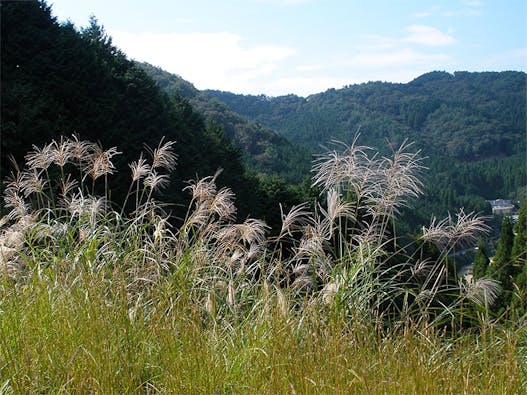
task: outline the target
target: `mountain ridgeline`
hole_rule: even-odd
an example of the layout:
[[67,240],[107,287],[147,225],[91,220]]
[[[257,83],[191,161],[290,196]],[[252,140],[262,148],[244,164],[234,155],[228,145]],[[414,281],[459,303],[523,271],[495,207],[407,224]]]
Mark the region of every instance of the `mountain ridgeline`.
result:
[[[213,90],[199,91],[191,84],[179,77],[142,62],[141,67],[169,94],[187,98],[203,116],[218,123],[245,153],[248,161],[260,171],[279,174],[290,182],[299,182],[306,174],[312,155],[325,150],[332,140],[351,142],[360,133],[359,143],[371,146],[387,154],[407,139],[425,158],[425,198],[413,203],[414,208],[404,212],[405,221],[414,226],[428,221],[431,215],[443,215],[460,207],[481,212],[490,212],[485,200],[506,197],[521,200],[525,196],[527,183],[526,158],[526,74],[522,72],[458,72],[451,74],[444,72],[427,73],[406,84],[371,82],[334,89],[305,98],[294,95],[271,97],[263,95],[243,95]],[[260,146],[259,154],[249,147]],[[299,148],[291,150],[292,145]]]
[[506,196],[520,201],[525,194],[527,182],[526,177],[526,73],[509,71],[473,73],[469,72],[432,72],[421,76],[406,84],[374,82],[352,85],[303,98],[293,95],[277,97],[242,95],[210,90],[205,92],[227,104],[230,109],[254,121],[272,128],[291,141],[309,147],[315,152],[321,150],[320,146],[334,139],[349,143],[360,130],[360,143],[378,148],[386,153],[407,139],[427,158],[425,163],[427,167],[425,189],[426,195],[407,216],[430,217],[431,213],[439,215],[459,207],[483,211],[488,207],[483,200]]
[[[1,177],[3,182],[15,168],[9,159],[11,155],[19,165],[33,145],[38,147],[74,133],[84,140],[98,141],[105,150],[114,146],[123,154],[116,156],[116,174],[111,177],[112,197],[118,203],[123,200],[130,182],[129,163],[137,160],[145,144],[153,148],[164,138],[176,142],[175,149],[178,155],[177,169],[171,174],[171,185],[164,191],[163,200],[171,203],[170,210],[178,217],[184,216],[188,202],[187,193],[182,191],[188,180],[214,175],[218,169],[224,169],[217,180],[218,186],[230,186],[237,195],[238,216],[242,218],[249,215],[264,219],[274,225],[280,220],[279,202],[289,205],[301,199],[282,179],[264,177],[248,171],[243,163],[244,153],[232,143],[222,127],[212,122],[208,122],[193,108],[188,99],[176,94],[171,97],[162,91],[146,73],[112,44],[112,40],[93,17],[88,27],[78,30],[70,22],[58,23],[46,1],[30,1],[1,1],[1,83],[2,89],[1,112]],[[281,141],[281,137],[276,134],[272,137]]]
[[188,180],[211,175],[221,168],[218,185],[231,187],[236,194],[240,217],[251,215],[265,220],[276,229],[280,221],[279,201],[286,209],[316,194],[307,188],[312,157],[333,139],[350,143],[360,131],[359,144],[373,146],[385,155],[405,140],[413,142],[426,158],[425,197],[411,203],[412,209],[405,210],[402,222],[411,234],[432,215],[441,216],[460,207],[478,211],[487,210],[485,199],[504,197],[521,200],[526,190],[526,74],[522,72],[447,73],[437,72],[428,73],[406,84],[373,82],[333,89],[305,98],[292,95],[277,97],[242,95],[217,91],[199,91],[189,82],[149,64],[131,61],[119,50],[94,18],[88,27],[78,30],[72,23],[58,23],[45,1],[3,1],[1,5],[1,176],[4,180],[13,168],[9,154],[20,164],[30,148],[76,133],[83,139],[101,142],[104,148],[115,146],[121,151],[117,165],[115,198],[124,195],[129,184],[128,163],[137,160],[144,143],[154,148],[162,138],[177,141],[178,163],[170,188],[165,191],[165,200],[171,202],[177,215],[185,215],[177,210],[187,204],[182,190]]
[[194,109],[208,121],[221,127],[225,133],[244,154],[245,163],[256,171],[278,175],[286,181],[296,183],[309,174],[310,168],[311,154],[310,150],[297,143],[293,144],[283,136],[260,122],[256,122],[231,110],[226,104],[210,95],[197,89],[190,83],[178,76],[146,63],[137,63],[157,84],[165,92],[170,96],[187,99]]

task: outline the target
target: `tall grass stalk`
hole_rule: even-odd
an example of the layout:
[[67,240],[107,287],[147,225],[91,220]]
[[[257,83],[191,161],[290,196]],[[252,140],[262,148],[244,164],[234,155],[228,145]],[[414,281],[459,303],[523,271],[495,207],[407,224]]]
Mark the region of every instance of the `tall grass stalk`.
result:
[[[11,211],[0,219],[0,391],[8,393],[59,392],[138,393],[443,393],[464,392],[519,393],[526,386],[526,323],[499,324],[487,309],[500,293],[499,284],[483,278],[471,285],[448,271],[448,260],[454,247],[475,241],[475,234],[487,228],[477,215],[460,212],[456,220],[434,221],[422,233],[420,246],[398,247],[392,229],[399,208],[420,194],[419,174],[422,168],[417,154],[408,152],[405,143],[389,158],[380,158],[369,148],[355,145],[321,156],[314,165],[314,184],[322,187],[324,195],[313,211],[305,204],[282,213],[283,227],[277,236],[268,237],[265,222],[250,218],[238,223],[232,190],[215,186],[218,174],[189,182],[190,203],[186,217],[178,223],[154,197],[167,183],[177,161],[172,142],[162,142],[129,166],[133,174],[127,196],[120,208],[110,201],[109,183],[117,148],[106,149],[75,137],[34,149],[26,156],[27,166],[8,178],[3,202]],[[435,244],[439,254],[427,254],[425,246]]]

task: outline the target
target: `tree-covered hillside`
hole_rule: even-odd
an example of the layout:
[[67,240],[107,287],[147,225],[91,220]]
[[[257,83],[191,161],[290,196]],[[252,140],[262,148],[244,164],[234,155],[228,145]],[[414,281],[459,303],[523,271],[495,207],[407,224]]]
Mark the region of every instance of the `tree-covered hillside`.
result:
[[[278,202],[295,200],[294,193],[282,184],[282,194],[275,195],[276,200],[268,195],[270,180],[262,181],[247,172],[242,161],[242,154],[225,135],[221,127],[206,122],[182,96],[168,97],[145,72],[113,45],[111,39],[94,18],[88,27],[78,30],[70,23],[59,24],[53,16],[51,8],[43,1],[2,1],[1,8],[1,177],[4,182],[14,168],[9,159],[10,154],[19,164],[33,145],[39,146],[75,133],[82,139],[99,141],[104,149],[115,146],[123,153],[117,156],[117,178],[111,185],[119,185],[112,193],[115,200],[126,193],[130,178],[127,164],[137,160],[144,144],[155,147],[161,139],[176,141],[175,149],[178,155],[177,170],[171,175],[172,181],[164,200],[174,205],[170,209],[177,211],[187,197],[181,190],[188,180],[211,175],[221,168],[218,184],[232,187],[238,198],[239,213],[241,217],[251,214],[275,223],[279,215]],[[268,214],[271,210],[276,213],[272,219]]]
[[227,104],[233,111],[274,129],[292,141],[307,145],[316,151],[324,144],[335,138],[349,143],[360,130],[360,142],[388,151],[406,139],[413,141],[427,159],[425,163],[427,167],[426,198],[417,203],[417,209],[406,215],[429,218],[431,214],[442,215],[448,210],[463,206],[469,209],[483,210],[487,207],[484,199],[507,197],[520,200],[526,191],[526,74],[522,72],[488,72],[480,73],[458,72],[451,74],[443,72],[432,72],[419,77],[407,84],[373,82],[348,86],[338,90],[334,89],[304,98],[293,95],[277,97],[242,95],[216,91],[206,92]]
[[311,154],[309,150],[298,144],[292,144],[285,138],[270,128],[240,115],[229,109],[227,105],[204,92],[198,90],[190,83],[178,76],[146,63],[137,63],[158,85],[164,91],[171,96],[188,99],[191,104],[207,121],[216,123],[223,128],[227,136],[240,148],[246,159],[245,163],[256,170],[278,175],[287,181],[295,183],[309,174]]

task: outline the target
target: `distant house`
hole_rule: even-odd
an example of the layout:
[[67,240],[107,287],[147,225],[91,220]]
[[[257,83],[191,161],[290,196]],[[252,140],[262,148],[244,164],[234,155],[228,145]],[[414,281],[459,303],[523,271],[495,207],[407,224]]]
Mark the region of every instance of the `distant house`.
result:
[[492,209],[492,213],[495,215],[509,215],[514,214],[517,210],[514,201],[506,199],[498,199],[494,200],[490,200],[488,201],[490,204]]

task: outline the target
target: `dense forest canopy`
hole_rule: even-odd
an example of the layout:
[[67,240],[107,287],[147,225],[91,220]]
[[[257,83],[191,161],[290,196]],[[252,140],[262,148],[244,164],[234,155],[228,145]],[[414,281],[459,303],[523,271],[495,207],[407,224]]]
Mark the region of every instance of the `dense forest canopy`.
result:
[[[137,159],[144,145],[155,147],[161,139],[177,141],[178,166],[172,177],[171,187],[165,192],[166,200],[172,203],[176,214],[186,198],[181,190],[188,180],[215,174],[218,169],[223,169],[218,181],[219,185],[230,185],[238,197],[239,216],[243,217],[249,214],[262,217],[272,223],[279,220],[278,202],[296,201],[295,193],[280,180],[269,179],[261,180],[255,175],[248,173],[243,162],[243,153],[233,145],[221,126],[206,121],[182,95],[169,96],[160,90],[155,83],[143,70],[112,44],[112,40],[93,17],[88,27],[78,30],[70,23],[60,23],[53,17],[51,9],[44,1],[6,1],[1,3],[1,82],[2,90],[1,113],[1,176],[4,180],[14,168],[9,158],[11,154],[19,164],[33,145],[39,146],[75,133],[81,138],[100,142],[105,149],[115,146],[123,153],[117,156],[117,190],[113,191],[115,198],[124,194],[129,183],[128,164]],[[275,200],[266,195],[270,185],[276,185],[279,191]]]
[[206,120],[214,122],[221,126],[227,135],[244,154],[246,164],[258,171],[277,175],[289,182],[296,183],[310,173],[311,151],[297,143],[293,144],[280,134],[270,128],[237,113],[229,109],[227,105],[204,92],[198,90],[190,83],[178,76],[146,63],[137,63],[157,84],[161,89],[171,96],[182,97],[189,100],[192,105]]
[[[70,23],[58,23],[45,1],[3,1],[2,6],[2,27],[1,177],[6,178],[13,167],[7,157],[12,154],[19,163],[30,148],[76,132],[81,138],[99,141],[105,147],[117,146],[120,152],[118,168],[127,170],[127,164],[136,159],[144,144],[155,147],[162,137],[177,141],[178,165],[167,200],[179,205],[185,202],[181,190],[187,180],[213,174],[222,167],[219,185],[230,185],[237,194],[241,217],[251,213],[275,225],[279,223],[278,201],[290,206],[307,196],[312,156],[333,139],[350,143],[360,131],[360,143],[374,147],[387,154],[408,138],[426,159],[425,197],[412,203],[413,209],[404,211],[405,232],[412,233],[432,215],[441,216],[459,207],[484,212],[490,210],[484,199],[505,198],[521,200],[526,190],[526,74],[522,72],[447,73],[433,71],[405,84],[373,82],[333,89],[306,98],[290,95],[278,97],[239,95],[227,92],[197,90],[192,84],[149,64],[132,62],[119,50],[95,19],[86,27],[79,30]],[[125,173],[121,171],[121,189],[126,190]]]
[[526,125],[527,75],[523,72],[455,72],[457,73],[435,72],[427,73],[406,84],[375,82],[352,85],[303,98],[293,95],[277,97],[241,95],[217,91],[205,91],[210,95],[224,102],[234,111],[264,125],[269,126],[293,142],[308,146],[317,153],[322,145],[333,139],[350,142],[359,130],[361,143],[377,147],[386,153],[406,139],[413,142],[427,159],[425,163],[428,168],[425,198],[416,203],[416,209],[406,214],[414,224],[424,220],[432,214],[441,215],[456,207],[465,207],[472,210],[485,210],[489,208],[484,200],[505,197],[521,200],[525,195],[527,182],[526,159]]

